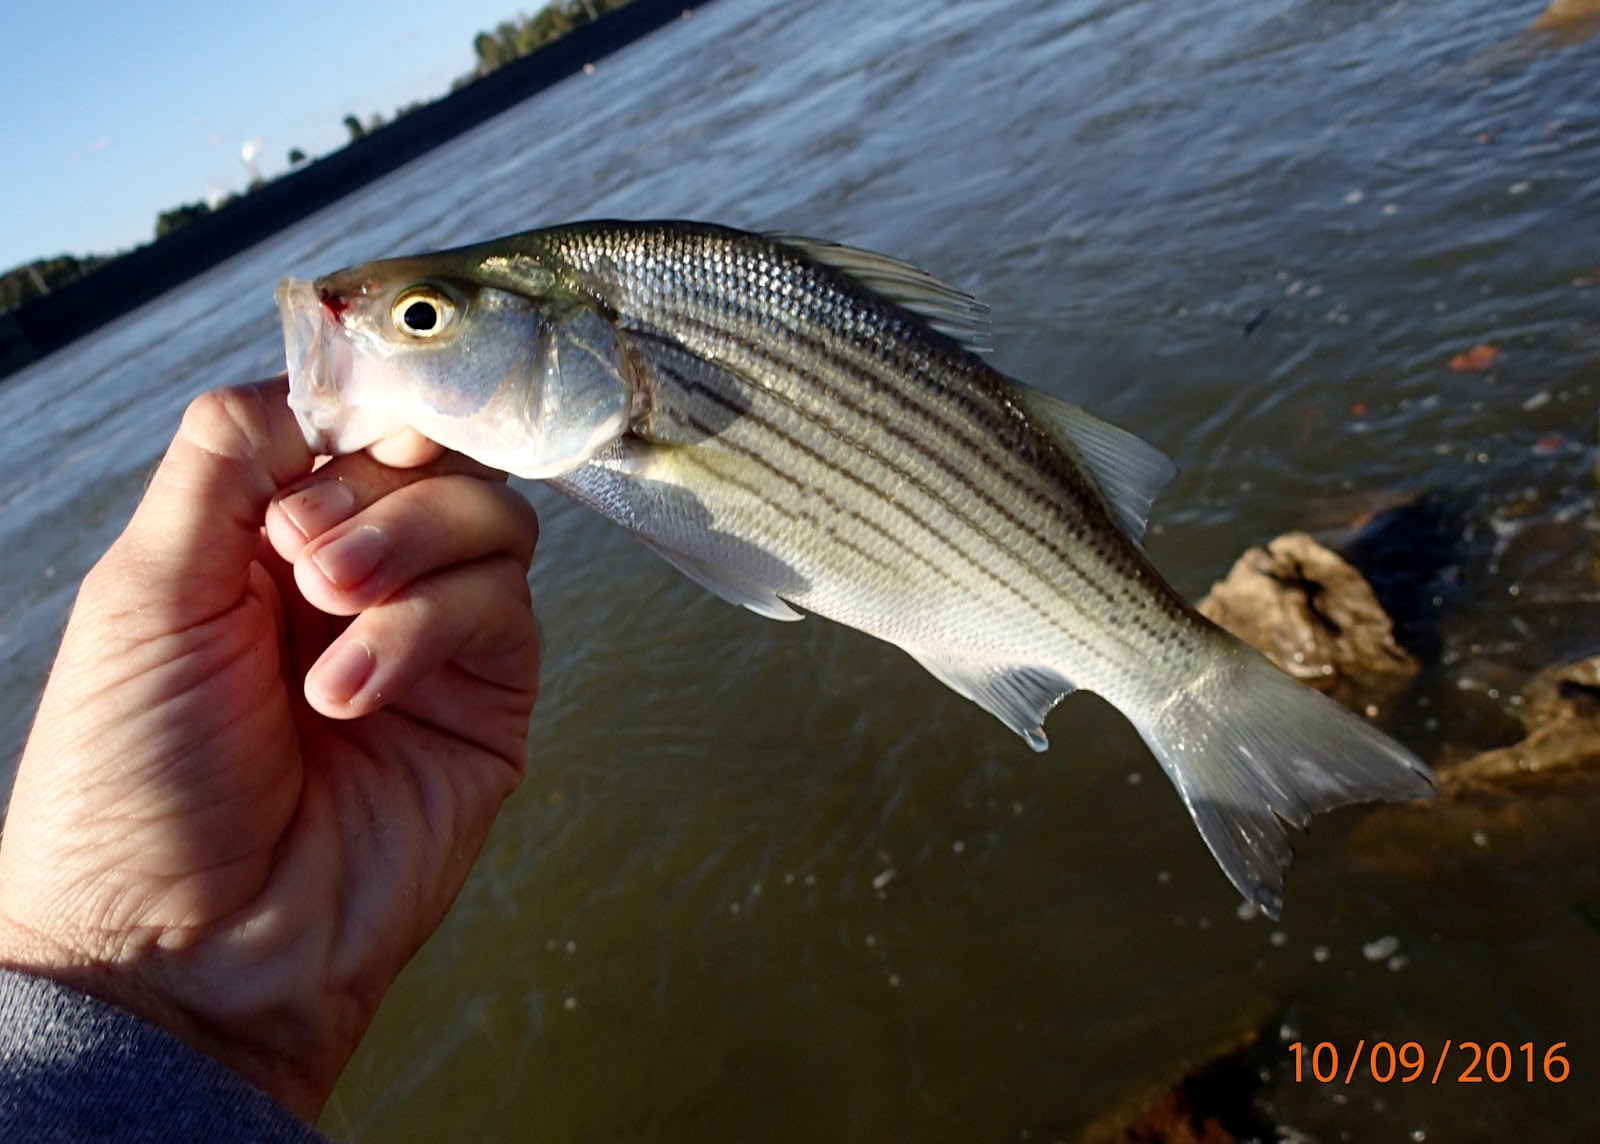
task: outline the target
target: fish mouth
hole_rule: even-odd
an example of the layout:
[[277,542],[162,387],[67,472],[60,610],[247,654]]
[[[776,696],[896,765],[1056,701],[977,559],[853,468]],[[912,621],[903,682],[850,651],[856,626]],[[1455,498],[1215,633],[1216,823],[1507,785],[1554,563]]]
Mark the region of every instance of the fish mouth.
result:
[[317,455],[337,452],[350,418],[341,399],[341,389],[352,373],[351,343],[334,310],[325,305],[313,281],[284,279],[275,291],[284,337],[289,385],[289,402],[309,448]]

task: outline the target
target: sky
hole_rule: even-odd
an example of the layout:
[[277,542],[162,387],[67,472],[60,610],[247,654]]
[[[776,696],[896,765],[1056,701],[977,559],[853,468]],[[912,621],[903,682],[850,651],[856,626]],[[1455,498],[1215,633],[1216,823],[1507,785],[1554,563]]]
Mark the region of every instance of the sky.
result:
[[391,116],[400,105],[446,94],[452,80],[474,68],[473,38],[503,20],[545,6],[540,0],[274,0],[167,0],[146,4],[51,0],[8,3],[0,17],[0,73],[10,94],[0,125],[0,271],[47,255],[113,253],[151,240],[159,212],[215,193],[243,190],[249,177],[239,155],[247,140],[261,140],[259,167],[267,177],[283,172],[291,147],[315,158],[347,142],[346,114]]

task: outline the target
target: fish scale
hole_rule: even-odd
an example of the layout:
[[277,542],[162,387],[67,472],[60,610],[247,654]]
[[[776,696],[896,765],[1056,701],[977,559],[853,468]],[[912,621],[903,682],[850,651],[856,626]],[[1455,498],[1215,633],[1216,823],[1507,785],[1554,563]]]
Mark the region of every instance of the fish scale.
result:
[[1433,789],[1429,769],[1385,734],[1295,681],[1191,609],[1148,562],[1141,541],[1151,500],[1173,468],[1153,447],[1067,403],[1000,374],[981,358],[985,309],[971,297],[887,256],[804,238],[751,234],[707,224],[600,222],[537,231],[455,251],[380,262],[280,288],[294,405],[314,449],[345,452],[406,426],[492,465],[542,480],[623,526],[678,569],[723,598],[774,619],[799,620],[798,606],[900,646],[946,685],[986,708],[1037,750],[1046,749],[1043,718],[1075,686],[1097,691],[1128,717],[1166,771],[1218,863],[1241,894],[1276,917],[1290,853],[1286,829],[1339,804],[1424,797]]

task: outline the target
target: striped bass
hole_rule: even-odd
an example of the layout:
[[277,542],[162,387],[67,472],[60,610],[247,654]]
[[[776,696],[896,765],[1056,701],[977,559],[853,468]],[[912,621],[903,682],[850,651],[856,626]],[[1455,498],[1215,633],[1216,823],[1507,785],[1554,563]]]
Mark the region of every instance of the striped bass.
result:
[[1378,730],[1277,670],[1263,657],[1195,612],[1149,563],[1141,543],[1151,501],[1176,470],[1159,450],[1071,404],[999,374],[980,356],[988,311],[971,296],[897,260],[833,243],[690,223],[595,222],[538,231],[442,253],[383,261],[279,287],[294,408],[314,450],[349,453],[406,427],[495,467],[550,484],[629,530],[662,557],[717,595],[772,619],[799,620],[802,608],[898,645],[949,688],[981,705],[1041,752],[1045,714],[1076,687],[1100,693],[1132,722],[1171,779],[1221,868],[1244,897],[1276,918],[1291,852],[1285,827],[1342,804],[1429,796],[1434,780],[1420,760]]

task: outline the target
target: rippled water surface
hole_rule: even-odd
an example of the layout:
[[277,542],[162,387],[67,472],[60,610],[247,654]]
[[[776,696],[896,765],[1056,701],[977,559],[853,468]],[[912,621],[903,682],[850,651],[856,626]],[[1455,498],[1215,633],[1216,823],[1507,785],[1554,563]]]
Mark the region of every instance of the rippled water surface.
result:
[[[1392,497],[1428,493],[1451,540],[1431,619],[1436,662],[1384,718],[1420,752],[1505,741],[1508,697],[1533,668],[1600,651],[1588,533],[1600,364],[1600,44],[1530,34],[1539,5],[1465,0],[1210,0],[1189,4],[1024,0],[889,4],[720,0],[6,382],[0,389],[0,738],[14,757],[77,580],[122,524],[191,395],[282,367],[271,290],[277,279],[585,216],[692,217],[829,236],[898,254],[980,294],[994,306],[996,364],[1141,432],[1183,468],[1155,509],[1152,555],[1183,591],[1198,596],[1245,547],[1293,527],[1333,527]],[[1569,1043],[1568,1083],[1293,1084],[1288,1047],[1276,1048],[1275,1114],[1312,1139],[1584,1139],[1600,1042],[1600,870],[1593,826],[1600,801],[1582,788],[1434,818],[1358,810],[1327,820],[1301,845],[1283,924],[1238,915],[1237,902],[1145,748],[1116,712],[1084,695],[1057,708],[1043,757],[890,648],[821,621],[773,625],[708,596],[598,518],[531,486],[545,524],[534,582],[548,649],[527,785],[509,807],[453,917],[395,989],[323,1125],[347,1140],[1073,1140],[1094,1119],[1258,1025],[1352,1050],[1358,1040]],[[1501,351],[1488,371],[1454,373],[1450,357],[1481,342]]]

